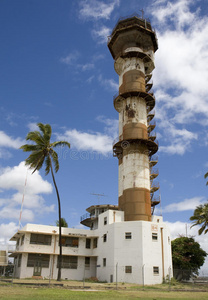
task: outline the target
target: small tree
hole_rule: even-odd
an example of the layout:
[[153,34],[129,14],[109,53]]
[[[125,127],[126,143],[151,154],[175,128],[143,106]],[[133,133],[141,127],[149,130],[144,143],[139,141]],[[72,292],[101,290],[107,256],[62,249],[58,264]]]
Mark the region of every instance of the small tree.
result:
[[[68,224],[65,219],[66,218],[61,218],[61,227],[63,227],[68,228]],[[59,226],[59,220],[56,221],[56,226]]]
[[198,275],[198,271],[200,267],[204,264],[205,258],[208,254],[200,247],[199,243],[195,241],[192,237],[184,237],[182,236],[172,241],[172,249],[173,269],[173,273],[174,277],[178,280],[183,280],[181,279],[188,280],[193,274],[193,276]]

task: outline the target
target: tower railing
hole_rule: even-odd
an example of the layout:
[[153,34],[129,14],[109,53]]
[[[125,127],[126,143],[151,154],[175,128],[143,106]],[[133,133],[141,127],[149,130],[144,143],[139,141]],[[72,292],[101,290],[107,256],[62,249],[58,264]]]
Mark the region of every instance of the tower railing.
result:
[[154,155],[150,157],[150,162],[154,161],[158,161],[158,156],[156,155]]
[[118,26],[121,21],[131,19],[135,17],[137,18],[141,26],[154,32],[154,33],[156,37],[156,33],[155,30],[151,25],[149,18],[143,19],[145,18],[141,17],[142,16],[136,13],[125,17],[119,18],[117,22],[112,31],[111,35],[108,36],[108,43],[109,43],[111,39],[114,34],[116,29],[121,29],[126,28],[130,25],[130,21],[122,24],[119,25],[121,26]]

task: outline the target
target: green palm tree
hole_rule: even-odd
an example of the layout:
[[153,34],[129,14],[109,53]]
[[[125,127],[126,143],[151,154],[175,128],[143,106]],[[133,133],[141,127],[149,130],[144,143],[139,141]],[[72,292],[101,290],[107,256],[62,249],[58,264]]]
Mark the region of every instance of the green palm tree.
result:
[[59,250],[60,250],[58,258],[58,273],[57,280],[60,281],[61,279],[61,273],[62,251],[61,225],[61,206],[59,194],[54,175],[53,166],[54,163],[55,171],[56,173],[59,169],[58,154],[52,149],[61,146],[68,146],[70,149],[70,144],[65,141],[59,141],[51,143],[50,139],[51,139],[52,130],[50,125],[46,124],[38,123],[37,125],[40,131],[32,131],[27,134],[26,140],[34,143],[32,144],[25,144],[19,148],[26,152],[32,152],[29,156],[25,161],[26,165],[29,165],[31,169],[34,169],[32,174],[36,171],[40,170],[45,163],[45,175],[48,175],[49,172],[51,172],[53,181],[56,191],[58,201],[59,221]]
[[192,215],[190,218],[190,220],[193,221],[193,225],[191,227],[198,225],[202,226],[201,227],[198,231],[199,236],[200,235],[204,232],[205,235],[208,231],[208,203],[206,203],[206,204],[195,207],[197,208],[194,211],[193,217]]
[[[68,228],[68,224],[66,220],[64,219],[66,218],[61,218],[61,227],[63,227]],[[59,220],[56,221],[56,226],[59,226]]]

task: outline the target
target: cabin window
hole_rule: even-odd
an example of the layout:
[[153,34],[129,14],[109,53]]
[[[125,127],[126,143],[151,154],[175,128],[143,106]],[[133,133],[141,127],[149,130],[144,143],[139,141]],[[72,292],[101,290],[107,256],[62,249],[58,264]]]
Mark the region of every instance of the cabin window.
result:
[[[76,256],[62,256],[62,268],[65,269],[77,269],[78,261],[78,257]],[[57,269],[58,267],[58,259],[57,261]]]
[[153,274],[155,275],[159,275],[159,267],[157,266],[153,266]]
[[152,233],[152,239],[153,241],[157,241],[158,239],[158,234],[156,233]]
[[30,240],[30,244],[46,245],[51,245],[51,235],[37,234],[35,234],[31,233]]
[[132,266],[125,266],[125,273],[132,273]]
[[75,237],[62,237],[62,246],[67,247],[73,247],[78,248],[79,244],[79,238]]
[[130,232],[126,232],[125,235],[125,239],[132,239],[132,233]]
[[87,238],[86,241],[86,248],[89,249],[91,248],[91,239]]
[[21,267],[22,255],[21,253],[19,256],[18,254],[18,267]]
[[103,242],[106,242],[107,240],[107,234],[104,234],[103,237]]
[[24,240],[25,236],[24,234],[21,239],[21,245],[23,245],[24,244]]
[[49,266],[50,256],[46,254],[39,254],[29,253],[28,256],[27,267],[33,267],[37,265],[38,265],[43,268],[48,268]]
[[98,240],[99,239],[95,238],[93,240],[93,248],[97,248],[97,244]]
[[90,268],[90,257],[85,257],[85,268],[88,269]]
[[106,258],[103,258],[103,267],[106,267]]

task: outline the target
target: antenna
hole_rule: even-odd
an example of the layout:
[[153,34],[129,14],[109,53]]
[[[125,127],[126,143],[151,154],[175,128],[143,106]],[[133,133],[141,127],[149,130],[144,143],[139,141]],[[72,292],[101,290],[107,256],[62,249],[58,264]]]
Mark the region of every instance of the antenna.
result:
[[144,10],[143,9],[139,10],[142,12],[142,19],[144,19]]
[[98,206],[100,203],[100,197],[108,197],[106,195],[102,194],[90,193],[90,194],[98,197]]
[[18,230],[20,230],[21,221],[23,206],[24,200],[25,192],[27,181],[28,168],[27,171],[25,181],[24,187],[22,200],[20,214],[19,219],[19,223]]

